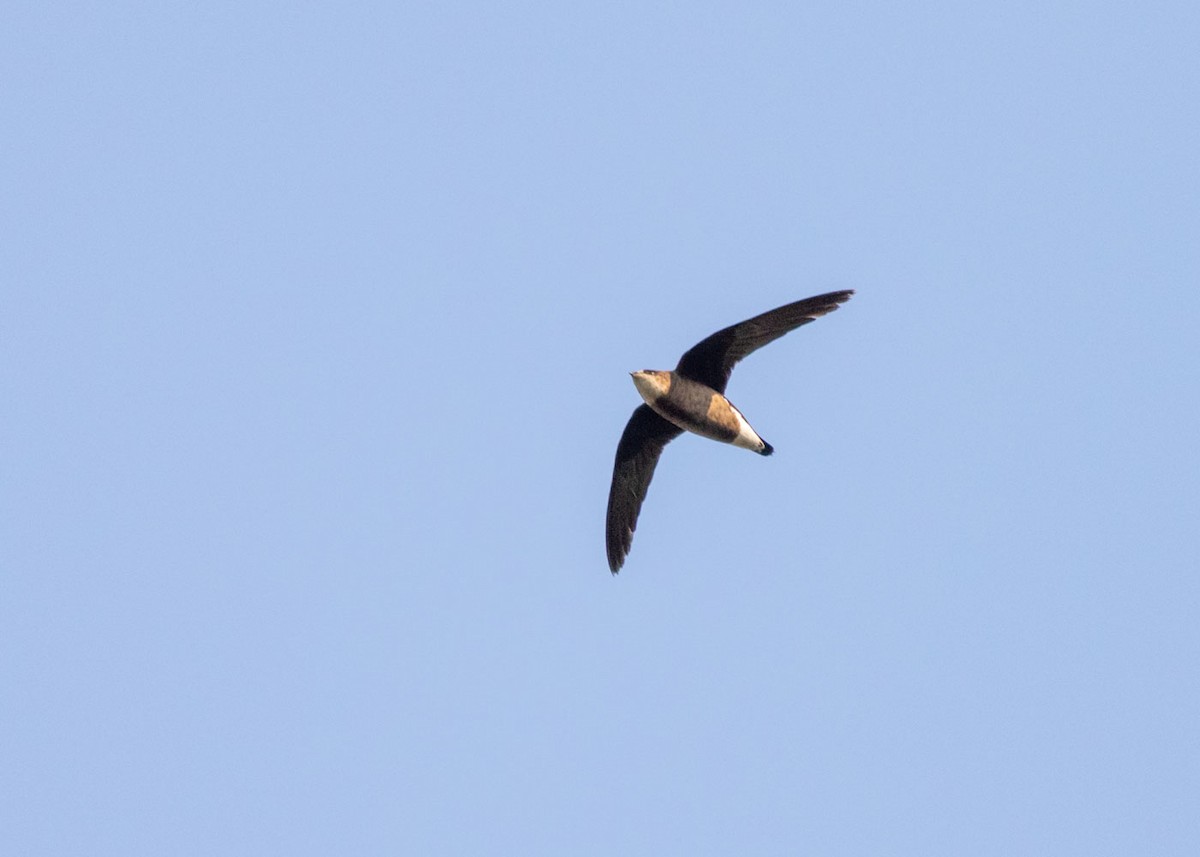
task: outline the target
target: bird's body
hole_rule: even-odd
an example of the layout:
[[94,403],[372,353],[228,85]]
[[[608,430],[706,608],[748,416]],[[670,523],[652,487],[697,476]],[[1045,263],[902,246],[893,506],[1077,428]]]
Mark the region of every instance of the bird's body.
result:
[[606,545],[610,570],[616,575],[630,549],[638,515],[663,447],[685,430],[710,439],[728,443],[768,456],[774,452],[723,393],[734,365],[748,354],[792,330],[834,310],[854,294],[848,290],[813,297],[780,307],[715,333],[686,351],[673,371],[647,370],[631,373],[636,387],[646,403],[635,410],[626,426],[617,449],[606,521]]
[[732,444],[769,456],[773,450],[752,428],[741,413],[725,396],[706,385],[674,372],[644,370],[631,374],[638,391],[653,411],[680,428],[710,439]]

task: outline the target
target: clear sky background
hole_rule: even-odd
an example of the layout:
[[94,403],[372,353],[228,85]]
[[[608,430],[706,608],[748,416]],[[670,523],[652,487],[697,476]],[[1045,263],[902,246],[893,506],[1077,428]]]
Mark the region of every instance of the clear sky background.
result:
[[[0,10],[0,689],[0,837],[11,855],[515,854],[1188,855],[1200,854],[1200,9],[1194,2],[1104,3],[35,3],[15,1]],[[622,575],[606,570],[602,524],[616,440],[638,399],[629,370],[672,367],[683,350],[718,328],[792,300],[843,287],[858,290],[849,305],[751,356],[734,374],[728,394],[777,451],[770,459],[687,435],[666,449]]]

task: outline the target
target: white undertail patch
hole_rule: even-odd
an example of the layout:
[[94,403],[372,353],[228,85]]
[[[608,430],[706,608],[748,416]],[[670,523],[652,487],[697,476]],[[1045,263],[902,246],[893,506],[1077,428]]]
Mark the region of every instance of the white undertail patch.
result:
[[737,408],[731,405],[730,406],[738,422],[738,435],[731,441],[733,445],[756,452],[763,450],[766,446],[765,442],[750,425]]

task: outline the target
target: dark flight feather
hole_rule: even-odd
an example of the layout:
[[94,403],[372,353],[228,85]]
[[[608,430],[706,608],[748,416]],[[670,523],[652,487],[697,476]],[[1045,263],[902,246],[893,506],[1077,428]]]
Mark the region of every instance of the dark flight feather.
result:
[[783,306],[721,330],[704,339],[686,352],[681,358],[674,371],[724,393],[734,365],[754,351],[795,329],[835,310],[854,294],[853,290],[845,290],[812,297]]
[[612,573],[617,574],[631,548],[633,535],[642,504],[662,450],[669,441],[682,434],[683,430],[658,415],[648,405],[644,404],[635,409],[621,437],[616,454],[607,512],[606,541],[608,560]]

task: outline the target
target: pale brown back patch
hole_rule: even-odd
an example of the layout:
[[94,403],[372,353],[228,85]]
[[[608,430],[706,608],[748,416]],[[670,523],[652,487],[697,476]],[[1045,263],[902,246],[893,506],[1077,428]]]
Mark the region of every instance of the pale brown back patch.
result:
[[713,394],[710,399],[706,414],[707,420],[713,424],[725,429],[736,435],[740,430],[740,424],[732,407],[723,395]]

